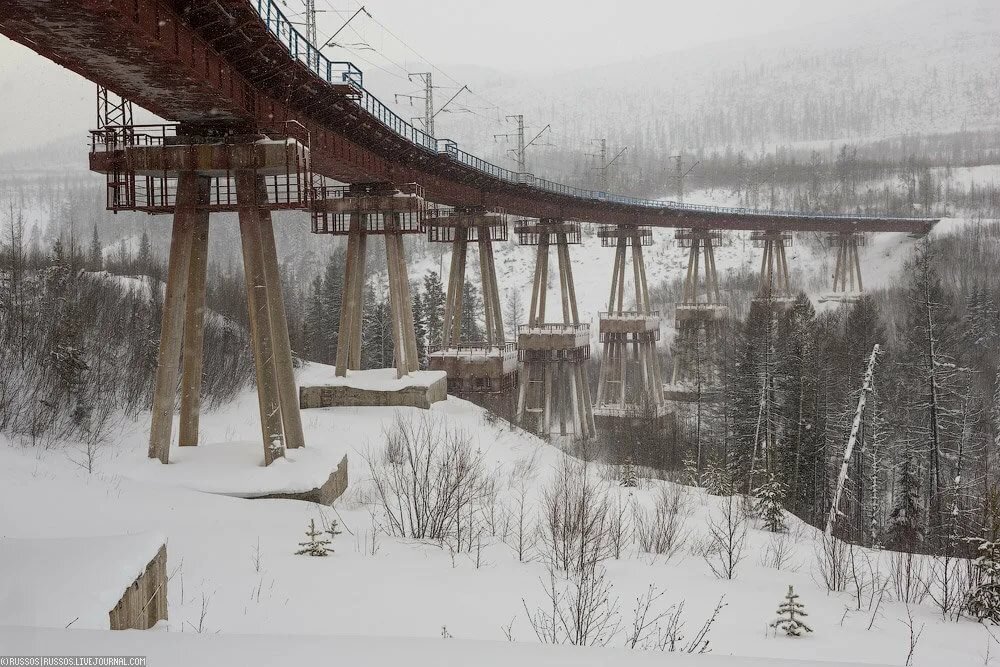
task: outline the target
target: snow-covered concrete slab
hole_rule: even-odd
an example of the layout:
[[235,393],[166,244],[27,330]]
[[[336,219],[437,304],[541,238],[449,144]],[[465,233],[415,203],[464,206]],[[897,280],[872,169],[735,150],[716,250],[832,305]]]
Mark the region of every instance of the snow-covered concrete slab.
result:
[[184,487],[204,492],[243,498],[284,497],[306,494],[322,489],[342,464],[344,468],[344,486],[346,486],[346,464],[328,449],[317,447],[287,449],[285,457],[277,459],[269,466],[264,466],[262,446],[249,440],[203,444],[195,447],[177,447],[171,450],[171,463],[166,466],[151,458],[137,463],[124,472],[129,478],[140,481]]
[[[75,628],[109,629],[109,615],[127,590],[144,572],[167,540],[159,532],[144,532],[138,534],[101,537],[38,539],[0,538],[0,625],[25,625],[64,628],[70,625]],[[8,645],[0,640],[0,651],[7,653]]]
[[395,368],[360,370],[348,370],[346,377],[338,377],[335,373],[335,367],[318,364],[306,364],[297,375],[297,380],[300,386],[314,385],[343,386],[368,390],[397,391],[410,387],[429,387],[444,378],[444,373],[440,371],[416,371],[400,378],[396,377],[397,372]]
[[447,399],[447,374],[443,371],[419,371],[397,378],[395,369],[377,369],[357,371],[348,371],[346,377],[338,377],[330,366],[312,365],[299,374],[300,394],[300,404],[301,408],[385,406],[429,408],[431,404]]

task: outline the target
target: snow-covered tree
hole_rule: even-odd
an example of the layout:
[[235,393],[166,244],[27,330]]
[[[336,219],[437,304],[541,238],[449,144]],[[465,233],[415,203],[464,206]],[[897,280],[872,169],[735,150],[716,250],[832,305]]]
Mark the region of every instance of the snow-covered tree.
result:
[[766,482],[752,491],[755,499],[755,511],[770,532],[783,532],[786,527],[782,504],[787,491],[785,485],[775,479],[773,473]]
[[800,619],[808,615],[803,604],[798,601],[799,595],[794,593],[793,586],[790,585],[784,600],[777,610],[778,618],[769,625],[775,629],[784,631],[787,636],[797,637],[814,631]]
[[419,289],[412,288],[413,302],[412,307],[414,326],[414,333],[416,342],[418,363],[420,368],[427,368],[428,363],[427,334],[427,328],[426,324],[427,316],[426,309],[424,305],[424,298]]
[[506,333],[509,338],[516,338],[517,327],[523,323],[524,315],[524,307],[522,298],[519,290],[513,289],[508,289],[506,293],[504,306],[503,319],[507,329]]
[[716,462],[711,462],[704,475],[705,487],[711,495],[718,496],[729,496],[735,493],[735,485],[734,477],[729,468]]
[[895,504],[890,514],[887,535],[887,544],[892,548],[902,550],[912,550],[923,538],[921,515],[919,481],[916,476],[915,470],[916,466],[912,458],[908,458],[900,466]]
[[638,476],[631,456],[628,456],[621,467],[619,480],[621,487],[634,488],[638,486]]
[[685,483],[691,486],[698,487],[702,487],[702,475],[698,468],[698,460],[694,457],[688,457],[683,460],[684,476]]
[[315,520],[311,520],[306,534],[309,539],[308,541],[299,543],[301,549],[296,551],[296,555],[306,555],[318,557],[325,557],[334,551],[329,546],[332,541],[323,539],[318,539],[325,531],[317,530],[315,526]]
[[140,240],[140,244],[136,260],[137,264],[137,270],[140,275],[148,275],[153,261],[153,257],[150,240],[147,232],[143,230]]
[[425,323],[427,335],[427,344],[429,348],[433,349],[441,345],[443,329],[443,316],[445,295],[441,279],[437,272],[431,271],[425,275],[423,282],[424,287],[422,300],[426,318]]
[[99,271],[103,270],[103,260],[102,247],[96,222],[93,227],[93,231],[88,259],[88,269],[91,271]]
[[965,605],[968,613],[980,620],[987,620],[995,624],[1000,624],[1000,542],[982,540],[978,548],[978,555],[973,564],[977,577],[978,583],[969,594]]
[[362,368],[389,368],[393,366],[394,352],[394,342],[392,333],[391,314],[387,286],[384,282],[384,278],[380,276],[375,286],[367,286],[365,293],[364,311],[362,317]]
[[482,328],[479,323],[479,317],[483,308],[478,289],[473,283],[467,280],[463,287],[463,301],[461,321],[461,340],[472,342],[480,341],[484,339]]
[[339,524],[336,520],[332,520],[324,531],[329,536],[331,541],[343,532],[339,528]]

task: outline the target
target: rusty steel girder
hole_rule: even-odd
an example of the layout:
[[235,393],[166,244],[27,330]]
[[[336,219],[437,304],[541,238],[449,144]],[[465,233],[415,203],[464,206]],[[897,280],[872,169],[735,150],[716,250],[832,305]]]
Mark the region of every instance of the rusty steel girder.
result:
[[449,206],[503,207],[510,215],[601,223],[696,229],[823,231],[890,231],[921,235],[929,231],[935,220],[795,215],[760,212],[747,213],[675,206],[654,207],[585,197],[541,187],[538,179],[505,180],[457,160],[450,152],[429,151],[399,135],[359,103],[356,87],[329,84],[292,56],[259,17],[254,3],[246,0],[3,0],[0,4],[0,33],[167,119],[182,123],[196,133],[198,126],[231,127],[237,133],[255,125],[298,121],[308,130],[314,172],[341,182],[421,183],[430,201]]

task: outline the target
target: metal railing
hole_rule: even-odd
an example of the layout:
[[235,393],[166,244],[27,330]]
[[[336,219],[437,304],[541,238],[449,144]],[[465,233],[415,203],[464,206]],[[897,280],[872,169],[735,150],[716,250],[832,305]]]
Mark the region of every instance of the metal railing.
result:
[[516,343],[510,342],[490,344],[486,342],[465,342],[444,347],[437,345],[429,347],[428,353],[443,356],[462,356],[466,357],[483,356],[513,356],[517,353]]
[[622,311],[618,312],[599,312],[599,319],[616,320],[635,320],[644,319],[646,320],[659,319],[660,315],[659,311],[640,312],[638,311]]
[[[92,153],[100,155],[107,169],[106,181],[107,209],[114,211],[136,210],[151,213],[169,213],[174,211],[177,198],[178,174],[171,171],[138,173],[133,160],[129,159],[129,149],[149,149],[155,153],[210,144],[239,144],[258,141],[262,138],[298,144],[308,149],[309,136],[305,128],[294,120],[281,124],[280,129],[256,127],[250,135],[217,137],[195,137],[178,134],[179,124],[153,124],[122,126],[107,126],[90,132]],[[303,208],[308,205],[311,177],[307,151],[285,151],[285,168],[282,173],[261,176],[265,195],[261,205],[271,210]],[[209,177],[207,197],[199,206],[210,211],[236,211],[238,207],[235,174],[232,169]]]
[[292,57],[302,63],[318,76],[332,84],[348,84],[357,88],[359,93],[363,90],[363,73],[353,63],[332,61],[327,58],[296,29],[295,25],[282,12],[274,0],[255,0],[257,11],[267,28],[288,50]]
[[577,324],[555,323],[532,324],[519,325],[517,330],[519,335],[524,334],[560,334],[564,335],[569,334],[581,335],[585,334],[589,335],[590,324],[586,323]]
[[291,57],[302,63],[320,78],[332,85],[348,84],[357,90],[357,104],[398,136],[434,155],[445,155],[477,171],[511,184],[537,188],[543,191],[578,199],[669,211],[738,215],[746,217],[787,218],[820,218],[850,221],[887,220],[903,223],[912,222],[930,222],[928,218],[906,217],[888,218],[884,216],[865,214],[809,213],[765,210],[741,207],[723,207],[630,197],[601,191],[583,189],[561,184],[526,173],[519,173],[495,165],[459,149],[454,141],[437,139],[418,129],[392,111],[363,87],[363,73],[353,63],[330,61],[296,29],[292,22],[283,14],[274,0],[249,0],[256,5],[257,11],[267,28],[288,50]]
[[91,140],[91,152],[110,152],[136,146],[162,146],[172,137],[177,137],[178,124],[146,124],[144,125],[116,126],[108,126],[95,130],[90,130]]

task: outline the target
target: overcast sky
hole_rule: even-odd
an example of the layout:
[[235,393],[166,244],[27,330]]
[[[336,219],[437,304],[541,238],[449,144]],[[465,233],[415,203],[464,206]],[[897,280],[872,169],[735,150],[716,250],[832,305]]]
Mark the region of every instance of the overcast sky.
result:
[[[478,65],[505,71],[533,69],[540,72],[587,67],[608,62],[626,62],[635,58],[734,38],[808,27],[843,15],[862,14],[914,0],[606,0],[508,0],[484,2],[480,0],[363,0],[375,20],[360,15],[336,40],[351,45],[351,53],[331,48],[329,56],[354,60],[363,70],[380,69],[397,76],[421,66],[419,54],[439,66]],[[0,152],[39,144],[39,137],[60,137],[77,132],[82,138],[94,119],[93,86],[0,35],[0,89],[5,93],[0,109]],[[320,17],[320,33],[328,36],[360,5],[354,0],[317,0],[317,8],[326,11]],[[302,0],[284,0],[290,14],[302,11]]]
[[[506,0],[487,2],[480,0],[361,0],[374,17],[431,60],[441,63],[475,64],[499,68],[538,68],[547,70],[588,66],[604,62],[626,61],[630,59],[746,35],[762,34],[788,28],[804,27],[845,15],[870,13],[873,8],[905,4],[907,0],[613,0]],[[344,7],[357,8],[355,0],[317,0],[317,8],[341,10],[324,14],[320,20],[321,29],[330,34],[345,17]],[[379,27],[361,16],[355,19],[364,38],[378,41],[381,37]],[[385,36],[383,46],[390,51],[396,50],[391,36]],[[291,9],[301,0],[286,0]]]

